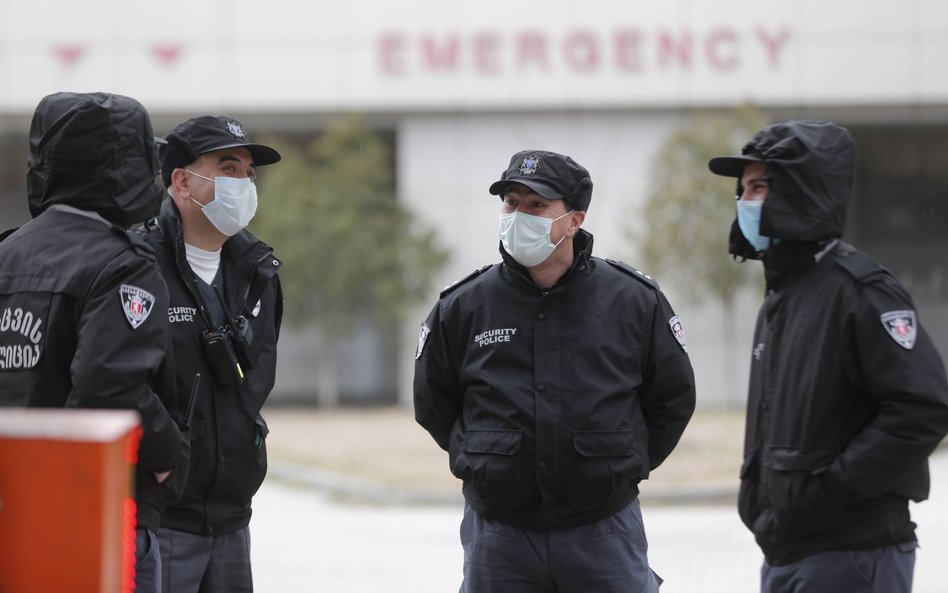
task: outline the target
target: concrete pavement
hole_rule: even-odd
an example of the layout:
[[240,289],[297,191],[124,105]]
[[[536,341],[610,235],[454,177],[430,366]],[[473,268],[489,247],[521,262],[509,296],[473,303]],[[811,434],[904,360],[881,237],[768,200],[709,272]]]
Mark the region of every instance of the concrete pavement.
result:
[[[458,533],[461,516],[461,503],[384,505],[340,501],[319,485],[320,480],[288,482],[271,474],[254,501],[255,514],[251,526],[256,591],[263,593],[364,593],[382,591],[397,593],[444,593],[458,590],[462,559]],[[756,593],[761,556],[752,538],[740,522],[732,504],[659,504],[648,501],[647,490],[643,497],[643,512],[650,543],[650,558],[653,568],[664,578],[663,593]],[[912,508],[921,546],[917,556],[914,593],[946,593],[948,587],[948,452],[944,447],[932,457],[932,499]]]

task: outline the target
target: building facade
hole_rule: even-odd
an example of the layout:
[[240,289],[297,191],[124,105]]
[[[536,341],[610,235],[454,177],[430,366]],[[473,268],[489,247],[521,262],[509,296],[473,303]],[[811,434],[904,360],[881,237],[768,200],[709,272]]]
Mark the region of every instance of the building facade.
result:
[[[438,284],[445,285],[497,259],[497,199],[486,191],[514,151],[533,147],[568,153],[589,169],[596,185],[586,228],[596,236],[596,253],[638,264],[636,251],[622,230],[637,215],[647,193],[650,160],[671,130],[693,112],[753,103],[774,120],[794,118],[831,119],[848,127],[858,141],[858,178],[846,239],[870,252],[905,281],[916,298],[919,314],[945,355],[948,351],[948,247],[948,32],[948,4],[934,0],[751,1],[741,0],[617,3],[608,1],[523,3],[488,0],[458,2],[359,0],[343,3],[245,0],[147,3],[136,0],[90,0],[80,3],[0,1],[0,226],[6,228],[26,221],[24,178],[29,118],[41,96],[57,90],[104,90],[135,96],[151,111],[158,134],[183,118],[202,113],[233,113],[257,134],[322,130],[332,116],[355,111],[395,139],[397,198],[436,230],[453,255]],[[399,336],[380,338],[370,329],[344,344],[318,344],[304,333],[286,332],[277,391],[297,398],[313,390],[338,389],[344,402],[408,401],[417,325],[437,296],[435,288]],[[734,320],[726,320],[717,304],[683,302],[669,289],[671,299],[685,323],[703,405],[737,405],[742,401],[754,311],[761,295],[741,292]],[[331,386],[325,386],[313,358],[325,348],[343,348]],[[677,270],[645,270],[666,286]]]

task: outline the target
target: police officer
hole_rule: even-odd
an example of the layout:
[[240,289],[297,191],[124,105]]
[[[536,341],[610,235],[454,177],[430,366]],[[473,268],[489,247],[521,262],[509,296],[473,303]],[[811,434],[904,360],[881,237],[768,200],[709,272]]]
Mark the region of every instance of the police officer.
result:
[[255,167],[276,163],[281,156],[271,147],[250,143],[241,124],[235,118],[209,115],[192,118],[170,129],[160,150],[161,174],[169,196],[154,224],[149,225],[146,240],[154,247],[171,296],[167,311],[176,354],[176,371],[179,391],[197,387],[191,430],[192,457],[191,469],[182,499],[164,514],[159,534],[164,571],[163,590],[178,593],[252,591],[249,526],[252,497],[265,478],[267,426],[260,411],[273,386],[276,368],[276,345],[282,318],[282,294],[277,272],[281,264],[271,249],[245,229],[257,207]]
[[924,331],[909,294],[898,280],[867,255],[840,240],[853,181],[855,144],[846,129],[827,121],[792,121],[771,125],[754,134],[739,156],[713,158],[708,165],[714,174],[738,178],[737,216],[730,233],[730,253],[740,259],[763,260],[767,294],[758,316],[753,344],[739,512],[764,553],[761,586],[763,593],[862,592],[908,593],[912,587],[916,540],[908,502],[925,500],[930,489],[927,458],[948,431],[948,385],[942,360]]
[[486,266],[443,292],[422,326],[416,353],[414,392],[415,418],[449,454],[451,472],[463,482],[465,509],[461,530],[464,559],[462,592],[598,592],[657,591],[661,580],[648,567],[646,538],[638,501],[639,484],[673,451],[694,410],[695,384],[681,323],[654,280],[621,263],[592,256],[593,236],[581,228],[591,199],[592,183],[588,171],[565,154],[528,149],[514,154],[500,179],[488,191],[501,197],[499,232],[502,263]]
[[[168,475],[178,472],[179,430],[168,410],[176,411],[176,393],[163,363],[166,354],[168,294],[149,247],[128,234],[126,228],[155,214],[161,199],[161,188],[154,182],[158,171],[151,124],[145,109],[134,99],[110,93],[60,93],[44,97],[35,110],[29,136],[28,201],[33,219],[0,242],[0,406],[136,409],[140,414],[143,431],[138,458],[136,485],[137,520],[136,561],[136,591],[159,591],[160,561],[155,533],[162,508],[175,496]],[[186,459],[179,472],[186,472]]]

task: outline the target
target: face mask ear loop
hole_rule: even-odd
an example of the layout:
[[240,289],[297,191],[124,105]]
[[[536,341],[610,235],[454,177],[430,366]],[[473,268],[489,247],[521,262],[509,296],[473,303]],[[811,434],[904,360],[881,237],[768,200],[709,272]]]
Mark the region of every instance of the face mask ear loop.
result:
[[[182,169],[191,174],[202,179],[209,181],[216,184],[215,180],[204,176],[197,173],[186,168]],[[189,196],[189,199],[203,210],[206,205],[201,204]]]
[[185,171],[202,179],[215,183],[215,180],[211,178],[206,177],[190,170],[191,169],[184,168]]
[[[570,214],[576,211],[574,210],[569,210],[562,215],[558,217],[551,222],[551,231],[552,229],[552,224]],[[554,244],[554,249],[556,249],[563,241],[567,236],[565,233],[557,243]]]

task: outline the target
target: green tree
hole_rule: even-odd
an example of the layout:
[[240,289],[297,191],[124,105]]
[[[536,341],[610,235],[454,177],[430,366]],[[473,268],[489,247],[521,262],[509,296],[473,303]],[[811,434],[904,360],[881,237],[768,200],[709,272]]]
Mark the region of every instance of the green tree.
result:
[[325,134],[301,148],[272,137],[266,141],[283,155],[281,163],[264,171],[261,181],[262,205],[252,223],[252,231],[269,241],[286,265],[282,276],[287,320],[297,325],[316,325],[333,335],[349,333],[357,322],[369,320],[385,325],[399,322],[409,307],[428,295],[433,276],[447,260],[448,253],[437,244],[433,229],[423,228],[395,198],[393,160],[388,143],[380,135],[364,130],[361,117],[352,115],[331,122]]
[[727,234],[735,215],[734,204],[726,199],[728,195],[734,195],[736,188],[735,180],[715,176],[708,171],[707,163],[713,157],[739,153],[740,147],[759,129],[767,124],[766,115],[751,106],[743,106],[729,113],[695,113],[671,133],[655,156],[650,168],[649,189],[642,213],[643,230],[633,233],[644,265],[649,269],[675,269],[679,271],[668,280],[683,292],[686,297],[696,302],[708,295],[725,304],[730,303],[737,287],[760,277],[748,266],[736,265],[727,253]]
[[336,405],[339,400],[334,337],[348,334],[361,327],[373,326],[387,332],[397,327],[412,305],[429,295],[433,277],[448,259],[448,252],[437,244],[434,230],[422,226],[395,198],[394,163],[389,144],[382,135],[365,130],[360,116],[353,115],[332,121],[323,135],[306,143],[294,143],[277,137],[264,140],[282,153],[282,162],[261,171],[260,187],[261,205],[251,227],[253,232],[271,244],[285,265],[281,274],[285,305],[285,326],[308,329],[321,338],[313,357],[317,380],[316,395],[321,405]]
[[[737,265],[727,253],[728,232],[735,215],[734,203],[726,198],[736,191],[736,180],[714,176],[706,165],[712,157],[739,153],[740,149],[753,134],[768,123],[766,115],[751,105],[745,105],[728,112],[695,112],[668,136],[651,163],[647,197],[640,216],[630,218],[641,221],[640,228],[626,228],[628,235],[633,238],[645,270],[676,270],[662,278],[694,303],[710,297],[720,303],[723,310],[723,335],[732,334],[735,292],[743,284],[761,283],[759,266]],[[724,388],[733,391],[733,384]]]

